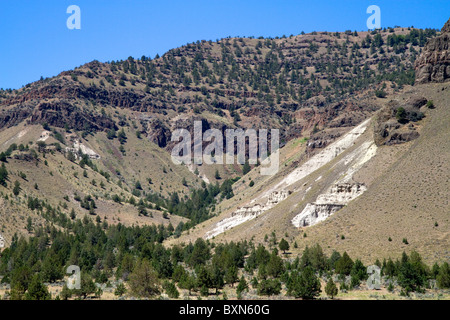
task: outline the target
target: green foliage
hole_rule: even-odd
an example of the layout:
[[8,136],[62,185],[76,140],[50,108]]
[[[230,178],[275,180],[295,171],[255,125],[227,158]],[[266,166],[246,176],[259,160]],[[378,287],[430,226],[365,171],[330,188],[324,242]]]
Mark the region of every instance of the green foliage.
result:
[[449,289],[450,287],[450,268],[448,263],[446,262],[445,262],[440,266],[439,271],[439,272],[436,277],[437,285],[439,288],[444,289]]
[[32,279],[27,291],[25,294],[25,299],[28,300],[50,300],[51,296],[46,286],[42,283],[39,275],[35,274]]
[[423,292],[423,287],[428,278],[428,272],[427,268],[422,261],[421,257],[417,252],[413,251],[409,258],[405,252],[403,252],[401,261],[398,270],[398,280],[399,284],[402,288],[404,293],[408,296],[410,292],[416,291],[419,292]]
[[163,284],[163,288],[170,299],[178,299],[179,296],[179,292],[176,287],[174,283],[167,280],[165,280]]
[[74,153],[70,151],[68,151],[66,155],[67,160],[72,161],[70,162],[74,162],[76,161],[76,157]]
[[198,238],[195,242],[192,252],[189,257],[187,261],[189,265],[195,268],[196,267],[200,265],[204,265],[206,262],[210,257],[210,250],[207,244],[202,238]]
[[107,131],[107,138],[111,140],[117,137],[116,132],[112,127],[111,129]]
[[233,180],[229,179],[228,179],[224,181],[220,187],[221,195],[221,199],[226,198],[224,199],[229,199],[233,197],[234,195],[232,187],[232,185],[234,182]]
[[402,123],[406,123],[407,121],[407,115],[406,111],[403,107],[399,107],[396,111],[396,117],[398,121],[398,122]]
[[276,278],[280,276],[284,271],[284,265],[282,260],[278,255],[275,250],[274,250],[270,256],[269,260],[265,266],[265,270],[268,276],[273,276],[271,277]]
[[44,152],[46,148],[47,145],[46,145],[45,141],[37,141],[38,151],[40,152]]
[[351,287],[355,287],[360,285],[361,281],[365,280],[368,278],[367,269],[359,259],[356,259],[353,265],[350,273],[351,279]]
[[248,160],[246,160],[243,166],[242,170],[242,174],[244,175],[248,173],[251,169],[251,168],[249,164]]
[[236,289],[236,292],[239,296],[243,291],[248,291],[249,289],[248,283],[247,282],[244,276],[241,276],[239,283]]
[[18,196],[21,190],[20,183],[20,182],[16,180],[14,184],[13,190],[13,194],[16,196]]
[[138,261],[133,271],[130,275],[129,282],[130,290],[132,294],[138,296],[136,297],[150,298],[160,293],[160,286],[158,277],[156,272],[153,268],[148,260],[143,259]]
[[338,289],[332,278],[330,277],[327,282],[325,289],[325,293],[332,299],[338,294]]
[[280,250],[282,250],[284,254],[286,250],[290,250],[288,249],[290,248],[288,243],[283,237],[280,241],[279,246]]
[[376,97],[380,98],[384,98],[388,95],[387,94],[384,90],[376,90],[375,93]]
[[335,271],[337,274],[348,275],[349,275],[353,267],[353,261],[345,251],[342,256],[336,263],[335,267]]
[[63,144],[65,144],[65,140],[63,136],[60,132],[56,131],[53,134],[54,138]]
[[290,281],[287,286],[288,294],[297,298],[309,299],[313,299],[320,295],[321,289],[320,281],[315,274],[313,268],[308,266],[301,272],[296,271],[292,273],[290,277]]
[[300,260],[300,267],[303,269],[307,267],[311,267],[316,270],[323,271],[327,269],[328,265],[326,257],[320,245],[316,244],[315,246],[311,248],[307,247],[305,249]]
[[4,163],[3,162],[0,168],[0,185],[7,187],[8,172],[6,168]]
[[263,295],[267,296],[278,295],[281,291],[281,282],[277,279],[262,279],[258,284],[257,290],[258,294],[259,295]]
[[119,132],[117,136],[118,139],[121,144],[122,144],[126,143],[127,137],[123,128],[119,131]]

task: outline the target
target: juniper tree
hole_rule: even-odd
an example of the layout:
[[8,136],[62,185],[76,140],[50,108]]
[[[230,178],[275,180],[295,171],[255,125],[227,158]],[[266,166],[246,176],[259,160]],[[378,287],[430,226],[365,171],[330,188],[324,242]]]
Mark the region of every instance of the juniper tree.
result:
[[18,196],[20,192],[21,188],[20,187],[20,182],[16,180],[14,184],[13,190],[13,194],[16,196]]
[[143,259],[138,262],[130,276],[129,280],[129,284],[131,293],[139,297],[149,298],[160,293],[159,280],[156,272],[151,265],[147,259]]
[[330,277],[326,285],[325,289],[325,293],[332,299],[338,294],[338,289],[332,278]]
[[244,276],[241,276],[239,283],[236,289],[236,293],[239,295],[245,290],[249,291],[247,290],[249,289],[248,284]]
[[4,163],[2,163],[2,166],[0,168],[0,185],[1,185],[6,187],[7,185],[8,172],[6,168]]
[[27,291],[25,294],[25,299],[30,300],[50,300],[51,296],[47,288],[42,282],[40,278],[39,274],[35,274],[32,279]]
[[283,237],[280,241],[279,246],[280,250],[283,250],[284,255],[285,253],[285,251],[290,249],[288,248],[290,248],[288,243]]

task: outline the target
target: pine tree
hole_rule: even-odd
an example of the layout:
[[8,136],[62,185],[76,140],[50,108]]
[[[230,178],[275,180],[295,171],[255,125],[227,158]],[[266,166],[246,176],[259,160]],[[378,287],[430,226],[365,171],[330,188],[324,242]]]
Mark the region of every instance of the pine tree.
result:
[[225,272],[225,276],[224,277],[227,284],[231,284],[232,287],[234,287],[234,283],[237,281],[238,277],[238,270],[236,266],[234,265],[232,265],[228,267]]
[[47,288],[41,281],[39,274],[35,274],[32,279],[27,291],[25,295],[25,299],[30,300],[50,300],[51,296]]
[[247,281],[246,281],[244,276],[241,276],[239,283],[236,289],[236,293],[239,295],[245,290],[249,291],[247,290],[249,289]]
[[335,269],[336,273],[345,275],[349,275],[351,271],[353,266],[353,262],[352,260],[346,252],[344,252],[344,254],[342,256],[336,263]]
[[325,289],[325,293],[332,299],[338,294],[338,289],[332,278],[330,277],[326,285]]
[[359,259],[357,259],[354,263],[352,267],[352,269],[350,273],[351,277],[351,287],[355,287],[360,285],[360,282],[367,279],[368,275],[367,273],[367,269]]
[[285,251],[290,249],[288,248],[290,248],[288,243],[283,237],[280,241],[279,246],[280,250],[283,250],[284,255],[285,253]]
[[156,272],[150,264],[148,260],[145,259],[138,261],[138,262],[129,278],[129,284],[131,292],[135,295],[139,297],[144,297],[149,298],[160,293],[159,282],[158,277]]
[[284,265],[282,259],[276,254],[276,250],[273,251],[271,255],[269,261],[265,267],[265,269],[267,273],[267,275],[271,276],[275,278],[279,277],[284,271]]
[[315,274],[313,269],[308,266],[300,273],[296,272],[291,275],[291,280],[288,285],[288,293],[293,296],[297,298],[301,297],[303,299],[313,299],[320,295],[321,289],[320,281]]

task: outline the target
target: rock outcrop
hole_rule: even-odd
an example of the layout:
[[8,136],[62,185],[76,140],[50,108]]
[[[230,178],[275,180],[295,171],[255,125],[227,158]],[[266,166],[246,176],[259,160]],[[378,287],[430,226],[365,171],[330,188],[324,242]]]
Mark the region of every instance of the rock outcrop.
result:
[[377,146],[386,145],[391,145],[404,143],[415,139],[419,137],[419,134],[416,129],[414,123],[421,120],[424,116],[420,109],[427,103],[427,99],[423,97],[411,97],[406,103],[401,105],[397,102],[391,101],[384,106],[380,111],[374,125],[374,140]]
[[72,104],[65,101],[53,101],[51,102],[42,102],[37,105],[33,111],[29,120],[27,121],[31,124],[42,124],[46,123],[51,126],[62,128],[66,125],[73,129],[81,131],[84,130],[96,131],[117,128],[113,120],[103,115],[97,115],[77,107]]
[[238,225],[255,218],[264,212],[272,208],[280,202],[287,198],[290,193],[291,192],[282,190],[283,191],[275,191],[270,194],[266,203],[264,204],[257,203],[253,205],[239,207],[233,213],[232,211],[231,217],[222,220],[218,222],[213,230],[209,231],[206,235],[206,239],[210,239]]
[[339,210],[344,207],[344,205],[334,204],[328,204],[308,203],[302,212],[298,215],[292,220],[293,225],[297,227],[306,227],[314,225],[319,222],[323,221],[333,214]]
[[292,224],[297,227],[304,227],[311,226],[323,221],[346,205],[347,203],[361,195],[368,188],[363,184],[357,183],[349,184],[351,183],[334,184],[327,193],[319,195],[316,202],[307,204],[300,214],[296,215],[292,220]]
[[450,80],[450,19],[441,30],[441,34],[435,38],[428,41],[422,53],[415,63],[416,79],[416,83],[443,82]]
[[82,155],[86,155],[91,159],[96,160],[100,159],[100,155],[99,155],[93,150],[82,143],[81,144],[79,140],[75,140],[73,143],[73,147],[66,147],[65,150],[67,152],[72,152],[75,156],[77,159],[80,158],[80,151]]

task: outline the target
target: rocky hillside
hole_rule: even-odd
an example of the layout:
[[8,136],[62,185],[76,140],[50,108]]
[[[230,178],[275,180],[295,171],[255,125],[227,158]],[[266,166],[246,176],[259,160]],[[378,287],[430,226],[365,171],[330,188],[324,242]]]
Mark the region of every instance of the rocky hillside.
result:
[[[92,218],[100,224],[165,225],[158,230],[161,241],[171,235],[173,242],[195,236],[210,237],[228,235],[237,225],[233,219],[227,222],[228,215],[237,217],[241,224],[279,210],[290,219],[274,218],[279,232],[288,226],[292,236],[299,236],[291,220],[309,205],[303,216],[297,219],[299,225],[310,226],[342,208],[367,189],[365,181],[340,180],[339,174],[352,174],[374,156],[374,148],[418,138],[414,132],[406,133],[389,122],[401,106],[405,110],[408,127],[423,106],[410,99],[389,104],[387,99],[414,88],[414,66],[418,56],[426,54],[427,40],[437,35],[436,29],[389,28],[372,32],[314,33],[270,38],[228,38],[215,41],[199,41],[169,51],[162,56],[133,58],[105,63],[94,61],[53,77],[28,84],[19,90],[0,90],[0,160],[2,164],[0,180],[0,231],[7,244],[16,232],[29,236],[37,226],[62,229],[71,228],[77,219]],[[257,169],[244,169],[242,165],[177,166],[170,160],[171,134],[175,129],[186,128],[192,132],[194,120],[202,120],[204,130],[211,128],[279,128],[281,133],[282,159],[280,173],[268,180],[257,175]],[[380,140],[372,144],[371,118],[385,105],[392,106],[379,124]],[[322,179],[316,170],[326,170],[332,161],[340,161],[345,152],[349,152],[349,161],[338,165],[339,170]],[[265,232],[257,227],[247,234],[262,238]],[[343,191],[337,202],[328,194]],[[367,157],[360,158],[354,142]],[[312,173],[319,184],[311,183]],[[425,103],[431,99],[424,94]]]
[[[172,242],[186,241],[201,237],[217,241],[246,240],[264,243],[277,237],[287,239],[292,245],[294,254],[318,242],[330,255],[334,249],[349,252],[369,261],[378,258],[387,258],[400,255],[402,251],[416,250],[422,254],[427,261],[446,261],[450,260],[448,213],[450,209],[448,200],[449,192],[450,152],[448,127],[450,90],[447,79],[431,78],[426,85],[421,83],[390,96],[373,116],[352,129],[339,133],[333,140],[323,136],[324,143],[319,139],[304,140],[294,139],[281,150],[281,169],[279,174],[273,177],[260,177],[254,169],[234,185],[235,197],[220,204],[219,209],[221,214],[201,224],[195,231]],[[447,54],[449,42],[446,33],[447,23],[438,37],[429,41],[419,59]],[[431,64],[431,68],[437,68],[443,61],[437,60]],[[439,40],[441,47],[431,46]],[[319,148],[310,148],[311,143]],[[306,153],[307,157],[299,156]]]
[[441,82],[447,81],[450,77],[450,19],[443,27],[439,36],[432,39],[427,43],[422,53],[415,63],[416,75],[416,83]]
[[170,51],[153,59],[144,56],[139,59],[130,57],[126,60],[103,63],[95,61],[48,79],[44,79],[13,91],[0,91],[0,128],[13,126],[25,121],[30,124],[47,124],[51,126],[89,132],[117,129],[130,123],[125,119],[116,117],[110,110],[116,107],[118,114],[123,108],[138,113],[133,120],[142,124],[141,132],[161,147],[167,147],[171,131],[176,127],[191,127],[192,117],[207,119],[212,127],[281,128],[284,142],[317,128],[354,126],[376,109],[376,104],[370,101],[375,95],[382,97],[414,82],[414,62],[428,38],[433,37],[437,31],[406,28],[391,28],[380,31],[335,33],[321,32],[278,38],[228,38],[215,41],[198,41]]

